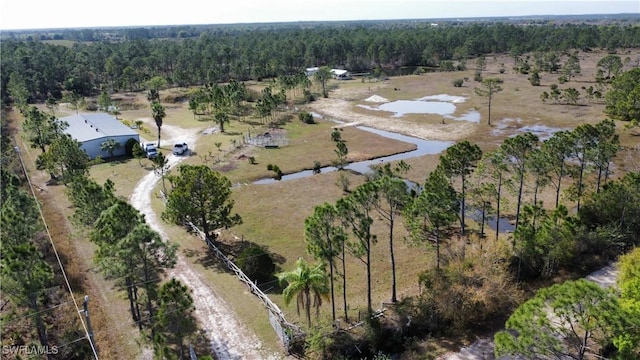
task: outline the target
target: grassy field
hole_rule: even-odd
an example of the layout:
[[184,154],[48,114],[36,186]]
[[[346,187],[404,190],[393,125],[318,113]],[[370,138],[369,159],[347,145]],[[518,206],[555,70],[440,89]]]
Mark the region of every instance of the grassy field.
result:
[[[286,114],[275,129],[261,126],[258,119],[233,120],[222,132],[199,136],[192,155],[184,163],[198,164],[205,163],[222,173],[238,186],[234,188],[235,211],[242,216],[244,223],[223,233],[222,240],[232,253],[240,245],[255,243],[268,249],[276,260],[279,270],[291,270],[295,261],[301,256],[311,261],[304,240],[304,219],[312,213],[315,206],[327,202],[333,203],[344,195],[337,184],[339,173],[329,173],[267,185],[251,184],[254,180],[274,175],[266,169],[268,164],[276,164],[285,174],[311,168],[315,160],[326,166],[335,159],[335,145],[329,138],[334,124],[330,119],[353,122],[433,139],[466,140],[478,144],[485,152],[495,148],[507,137],[520,133],[524,127],[544,126],[554,129],[571,129],[582,123],[596,123],[605,118],[603,103],[582,101],[580,105],[543,104],[539,95],[557,81],[558,74],[542,74],[542,85],[534,88],[526,77],[511,70],[513,60],[505,56],[487,57],[487,67],[482,76],[502,78],[504,90],[495,95],[492,105],[492,127],[487,124],[487,100],[474,94],[474,88],[481,86],[472,80],[475,70],[447,73],[432,73],[391,78],[381,82],[332,81],[329,97],[310,104],[306,109],[322,114],[326,118],[313,125],[300,123],[294,113]],[[264,313],[255,309],[259,302],[211,257],[202,243],[179,227],[166,225],[167,232],[190,262],[234,308],[245,324],[256,332],[269,348],[277,349],[279,345]],[[441,115],[409,115],[399,118],[360,107],[369,96],[377,95],[390,100],[412,99],[439,94],[462,96],[467,99],[458,105],[454,115],[459,116],[473,110],[479,111],[482,116],[480,123],[448,120],[443,124]],[[433,265],[433,252],[405,241],[407,234],[400,222],[396,228],[396,253],[399,297],[418,295],[418,274]],[[387,139],[350,127],[345,127],[341,136],[346,140],[351,161],[411,150],[413,145]],[[130,159],[99,164],[91,169],[91,175],[102,182],[108,178],[115,182],[118,195],[128,197],[139,179],[150,170],[149,160]],[[379,237],[372,256],[374,307],[390,299],[390,279],[386,228],[377,221],[373,232]],[[199,132],[218,125],[196,119],[184,103],[166,101],[184,95],[184,90],[172,90],[161,93],[167,109],[166,125]],[[144,120],[141,136],[152,141],[157,135],[144,94],[123,94],[117,99],[126,105],[120,117],[129,121]],[[352,256],[347,269],[349,312],[354,317],[366,307],[364,265]],[[246,134],[274,131],[286,134],[289,144],[276,150],[236,146]],[[573,87],[584,93],[583,87],[594,85],[596,64],[605,52],[580,53],[582,73],[559,88]],[[438,163],[438,155],[430,155],[406,160],[412,167],[407,177],[420,184]],[[92,281],[101,288],[108,311],[126,312],[126,302],[118,299],[115,291],[105,291],[111,286],[93,274]],[[292,321],[304,324],[305,320],[296,316],[295,305],[284,306],[277,283],[270,283],[264,287]],[[633,130],[625,131],[619,126],[622,145],[629,149],[638,142]],[[124,337],[124,352],[136,354],[130,336]],[[364,177],[348,173],[352,189],[364,181]],[[623,170],[631,164],[621,155],[617,161],[618,169]],[[453,87],[452,80],[469,77],[462,87]],[[163,204],[155,198],[152,207],[160,215]],[[322,318],[330,317],[330,307],[327,303],[322,309]],[[90,258],[90,244],[86,243],[84,261]],[[172,144],[164,143],[161,151],[169,151]],[[62,190],[51,194],[63,198]],[[248,157],[254,157],[256,164],[249,164]],[[634,50],[629,56],[638,56],[640,50]],[[503,75],[498,71],[503,65],[507,69]],[[470,60],[467,65],[471,68],[476,61]],[[343,312],[338,302],[338,314]]]

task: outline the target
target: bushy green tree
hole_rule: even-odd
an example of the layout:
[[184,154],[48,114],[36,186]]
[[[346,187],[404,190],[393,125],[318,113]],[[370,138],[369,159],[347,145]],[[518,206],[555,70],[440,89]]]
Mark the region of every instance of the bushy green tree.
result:
[[156,351],[156,356],[165,359],[183,359],[187,357],[185,342],[190,336],[196,333],[197,329],[197,323],[194,313],[195,307],[189,288],[178,280],[174,278],[162,285],[158,294],[158,307],[157,320],[155,324],[155,332],[154,343]]
[[462,141],[446,149],[445,153],[441,157],[439,167],[450,180],[450,183],[453,187],[454,179],[459,178],[460,182],[460,192],[461,210],[460,221],[462,234],[465,234],[466,201],[467,193],[467,181],[468,177],[473,171],[477,163],[482,158],[482,152],[479,146],[468,141]]
[[52,142],[47,151],[39,156],[37,162],[52,175],[53,178],[60,179],[66,184],[77,176],[84,176],[88,173],[89,157],[85,151],[81,148],[81,144],[67,135],[63,135],[58,137]]
[[226,177],[204,165],[181,165],[178,169],[178,174],[169,178],[173,187],[168,195],[166,208],[162,215],[163,219],[179,225],[185,225],[189,220],[208,236],[215,239],[215,230],[222,228],[228,228],[241,223],[243,219],[237,214],[232,214],[234,202],[231,198],[231,183]]
[[597,65],[598,69],[601,69],[606,72],[605,79],[611,79],[612,76],[617,76],[623,68],[623,64],[621,59],[618,55],[609,54],[603,58],[598,61]]
[[640,120],[640,94],[640,68],[635,68],[619,75],[611,84],[611,90],[607,92],[605,96],[606,104],[605,112],[614,119],[625,121],[639,122]]
[[251,245],[241,251],[237,258],[236,262],[238,266],[249,279],[253,280],[258,284],[260,284],[271,280],[276,266],[270,254],[266,250],[259,246],[255,245]]
[[44,154],[48,146],[49,146],[61,135],[63,130],[66,128],[66,124],[62,123],[53,116],[48,115],[34,106],[30,106],[25,113],[25,119],[23,125],[23,129],[32,148],[39,148]]
[[569,217],[567,208],[561,205],[549,214],[539,206],[525,205],[521,225],[517,228],[513,235],[516,245],[515,251],[518,257],[518,278],[537,278],[538,276],[551,277],[555,275],[560,267],[570,261],[576,253],[575,238],[575,222]]
[[614,339],[614,343],[620,355],[620,358],[629,359],[640,359],[640,248],[636,248],[631,252],[620,257],[617,267],[619,272],[617,280],[617,284],[620,291],[620,305],[632,326],[626,328],[624,332]]
[[75,208],[72,218],[76,222],[86,226],[92,226],[100,216],[102,212],[114,204],[116,200],[114,183],[108,178],[103,185],[98,184],[96,181],[85,176],[75,178],[68,186],[67,193]]
[[606,229],[608,234],[604,239],[606,245],[599,251],[614,251],[618,253],[622,253],[631,248],[640,244],[640,241],[637,236],[640,232],[640,175],[636,173],[628,173],[621,179],[607,184],[599,193],[595,194],[587,200],[578,212],[579,223],[589,231],[597,234],[601,231]]
[[533,71],[535,72],[532,72],[529,78],[529,80],[532,86],[540,86],[541,80],[540,76],[538,71]]
[[28,315],[33,319],[41,346],[49,346],[47,330],[42,310],[46,308],[46,292],[53,280],[53,271],[37,249],[31,242],[3,246],[3,258],[0,264],[0,277],[2,281],[2,292],[19,306],[26,306],[32,314]]
[[436,251],[436,269],[439,269],[441,260],[440,252],[440,248],[443,232],[457,220],[460,207],[457,194],[444,175],[441,170],[431,172],[425,183],[421,192],[404,210],[405,216],[405,223],[409,230],[413,241],[417,243],[433,243]]
[[495,334],[495,357],[509,356],[523,356],[527,358],[545,358],[566,356],[578,360],[599,356],[599,350],[611,342],[617,334],[623,331],[628,322],[623,315],[618,299],[614,294],[589,281],[581,279],[576,281],[569,281],[539,290],[534,297],[518,307],[506,322],[505,330]]

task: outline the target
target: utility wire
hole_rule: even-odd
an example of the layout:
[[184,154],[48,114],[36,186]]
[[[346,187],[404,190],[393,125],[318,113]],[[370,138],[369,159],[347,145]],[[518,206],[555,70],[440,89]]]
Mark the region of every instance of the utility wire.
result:
[[35,192],[26,168],[23,161],[20,150],[14,136],[13,140],[15,144],[15,151],[17,154],[19,159],[33,197],[36,201],[35,202],[46,231],[48,237],[60,268],[68,290],[70,294],[79,318],[85,332],[86,338],[89,342],[93,353],[96,360],[98,360],[97,352],[89,333],[88,329],[80,314],[85,311],[80,309],[75,299],[74,294],[60,258],[51,235],[49,228],[45,220],[43,212],[39,202],[37,199]]
[[19,317],[13,318],[0,322],[0,326],[3,326],[7,324],[15,322],[15,321],[24,319],[39,314],[44,313],[62,306],[68,304],[72,302],[74,302],[74,300],[71,300],[64,302],[39,311],[30,313]]

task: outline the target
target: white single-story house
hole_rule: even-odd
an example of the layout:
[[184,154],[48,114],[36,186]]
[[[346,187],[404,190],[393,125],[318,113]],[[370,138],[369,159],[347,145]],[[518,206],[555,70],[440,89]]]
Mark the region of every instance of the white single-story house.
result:
[[114,139],[121,145],[114,152],[114,156],[125,155],[125,143],[132,138],[139,142],[140,140],[138,133],[125,125],[121,121],[106,113],[85,113],[61,118],[60,120],[67,123],[68,127],[63,131],[81,143],[81,148],[93,159],[99,156],[106,158],[110,156],[109,152],[101,149],[102,144],[109,139]]
[[[347,70],[339,69],[331,69],[330,72],[331,72],[334,79],[342,80],[351,79],[351,75]],[[319,69],[319,67],[311,67],[305,69],[305,73],[309,76],[313,76]]]
[[332,69],[331,72],[333,74],[333,78],[335,79],[342,80],[350,79],[351,77],[350,73],[346,70],[338,69]]

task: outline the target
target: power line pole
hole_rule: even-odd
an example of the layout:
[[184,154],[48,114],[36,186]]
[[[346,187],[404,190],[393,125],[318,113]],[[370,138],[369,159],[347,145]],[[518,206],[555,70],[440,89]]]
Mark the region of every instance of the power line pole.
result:
[[89,296],[85,294],[83,305],[84,312],[87,326],[89,340],[93,349],[95,349],[95,345],[92,327],[91,325],[89,313],[88,308]]

